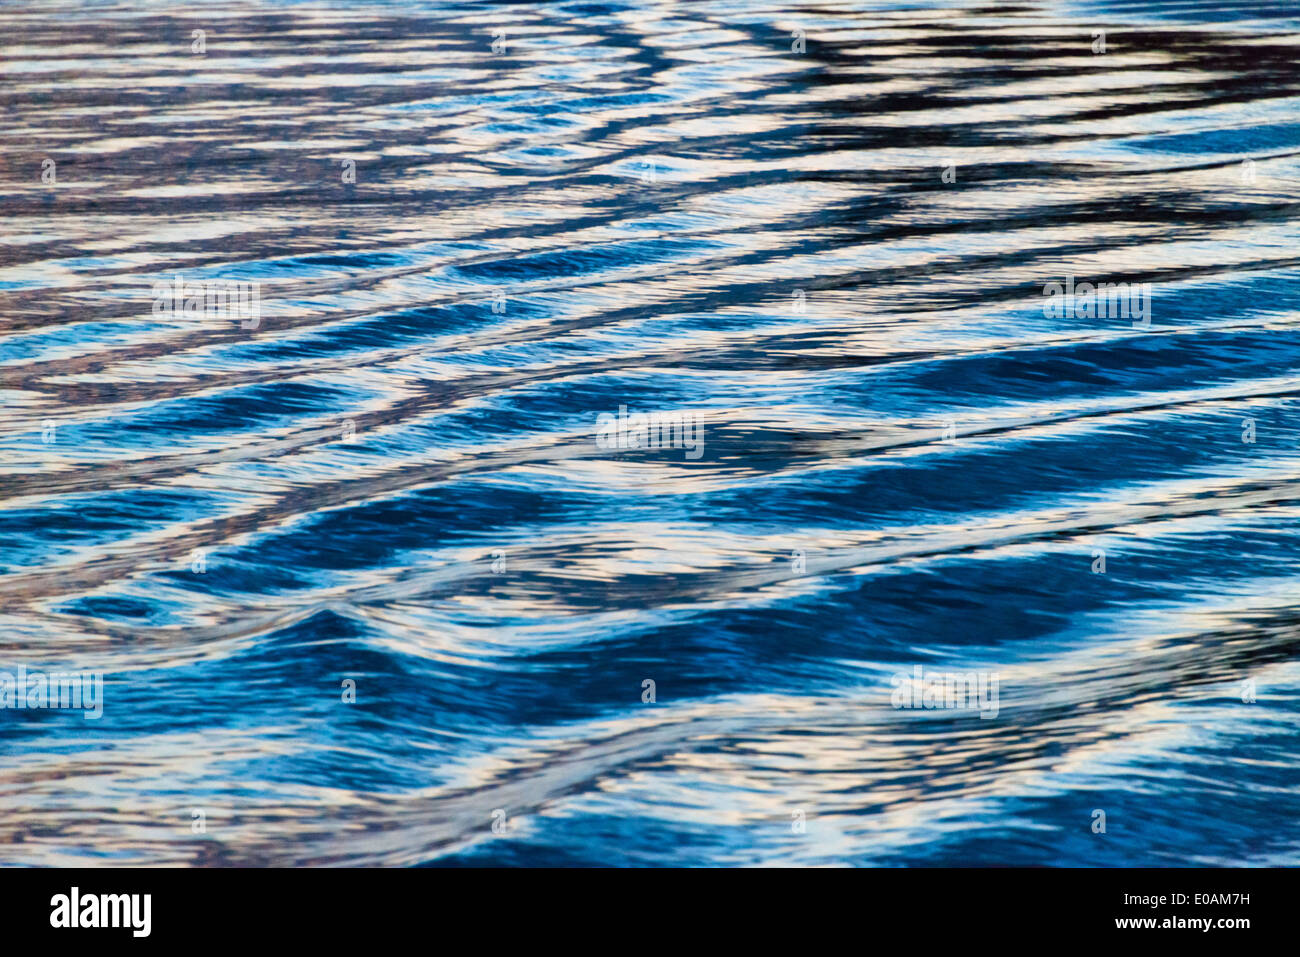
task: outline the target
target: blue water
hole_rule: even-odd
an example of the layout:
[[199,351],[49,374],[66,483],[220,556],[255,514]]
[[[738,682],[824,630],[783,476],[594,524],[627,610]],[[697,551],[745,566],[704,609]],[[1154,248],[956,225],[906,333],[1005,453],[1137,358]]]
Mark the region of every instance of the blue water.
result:
[[[0,863],[30,865],[1274,865],[1300,862],[1300,8],[1269,2],[765,2],[471,4],[225,0],[211,5],[57,1],[0,8],[0,670],[102,672],[102,718],[65,710],[0,709]],[[259,321],[155,312],[154,282],[259,282]],[[997,711],[896,707],[894,687],[917,668],[996,679]],[[1150,283],[1149,320],[1045,311],[1045,283]],[[621,410],[681,415],[693,447],[608,448],[598,423]]]

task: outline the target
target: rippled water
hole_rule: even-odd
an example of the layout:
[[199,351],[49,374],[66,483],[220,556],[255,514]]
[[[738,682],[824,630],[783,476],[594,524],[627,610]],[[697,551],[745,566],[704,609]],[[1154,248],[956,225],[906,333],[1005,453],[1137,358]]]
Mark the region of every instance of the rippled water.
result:
[[[1300,431],[1297,427],[1300,16],[1294,4],[1244,0],[946,5],[936,2],[238,3],[53,3],[0,5],[0,668],[103,672],[102,719],[67,710],[0,710],[0,860],[25,864],[1281,864],[1300,862]],[[1066,278],[1151,284],[1150,322],[1047,314],[1043,286]],[[894,708],[893,686],[916,668],[995,676],[999,713]],[[259,321],[155,312],[155,281],[260,283]],[[698,448],[606,449],[596,442],[598,416],[620,410],[698,415]]]

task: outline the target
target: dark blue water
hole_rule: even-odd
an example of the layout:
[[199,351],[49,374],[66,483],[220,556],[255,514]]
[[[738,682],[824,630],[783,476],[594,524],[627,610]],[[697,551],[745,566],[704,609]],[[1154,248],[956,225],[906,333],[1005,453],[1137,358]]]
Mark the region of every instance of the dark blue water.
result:
[[[103,673],[102,718],[67,709],[0,709],[0,861],[12,864],[1024,865],[1262,865],[1300,862],[1300,8],[1271,2],[613,2],[79,3],[0,4],[0,669]],[[258,322],[155,311],[154,282],[260,283]],[[997,712],[896,707],[894,689],[917,668],[996,679]],[[1146,318],[1045,311],[1044,285],[1065,280],[1149,284]],[[607,448],[597,428],[621,410],[677,417],[668,448]]]

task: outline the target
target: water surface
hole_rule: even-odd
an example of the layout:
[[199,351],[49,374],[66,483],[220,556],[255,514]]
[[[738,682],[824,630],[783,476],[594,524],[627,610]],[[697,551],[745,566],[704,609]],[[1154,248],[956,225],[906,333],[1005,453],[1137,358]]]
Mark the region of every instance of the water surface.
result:
[[[1300,384],[1299,380],[1300,13],[1271,2],[895,2],[217,3],[52,2],[0,4],[0,667],[103,672],[103,718],[66,711],[0,710],[0,859],[9,864],[1068,865],[1265,865],[1300,861]],[[155,314],[151,288],[175,277],[260,283],[260,323]],[[915,669],[997,675],[998,715],[892,707],[892,679]],[[1068,278],[1151,284],[1151,320],[1045,315],[1043,285]],[[703,449],[600,449],[596,418],[620,410],[698,415]]]

